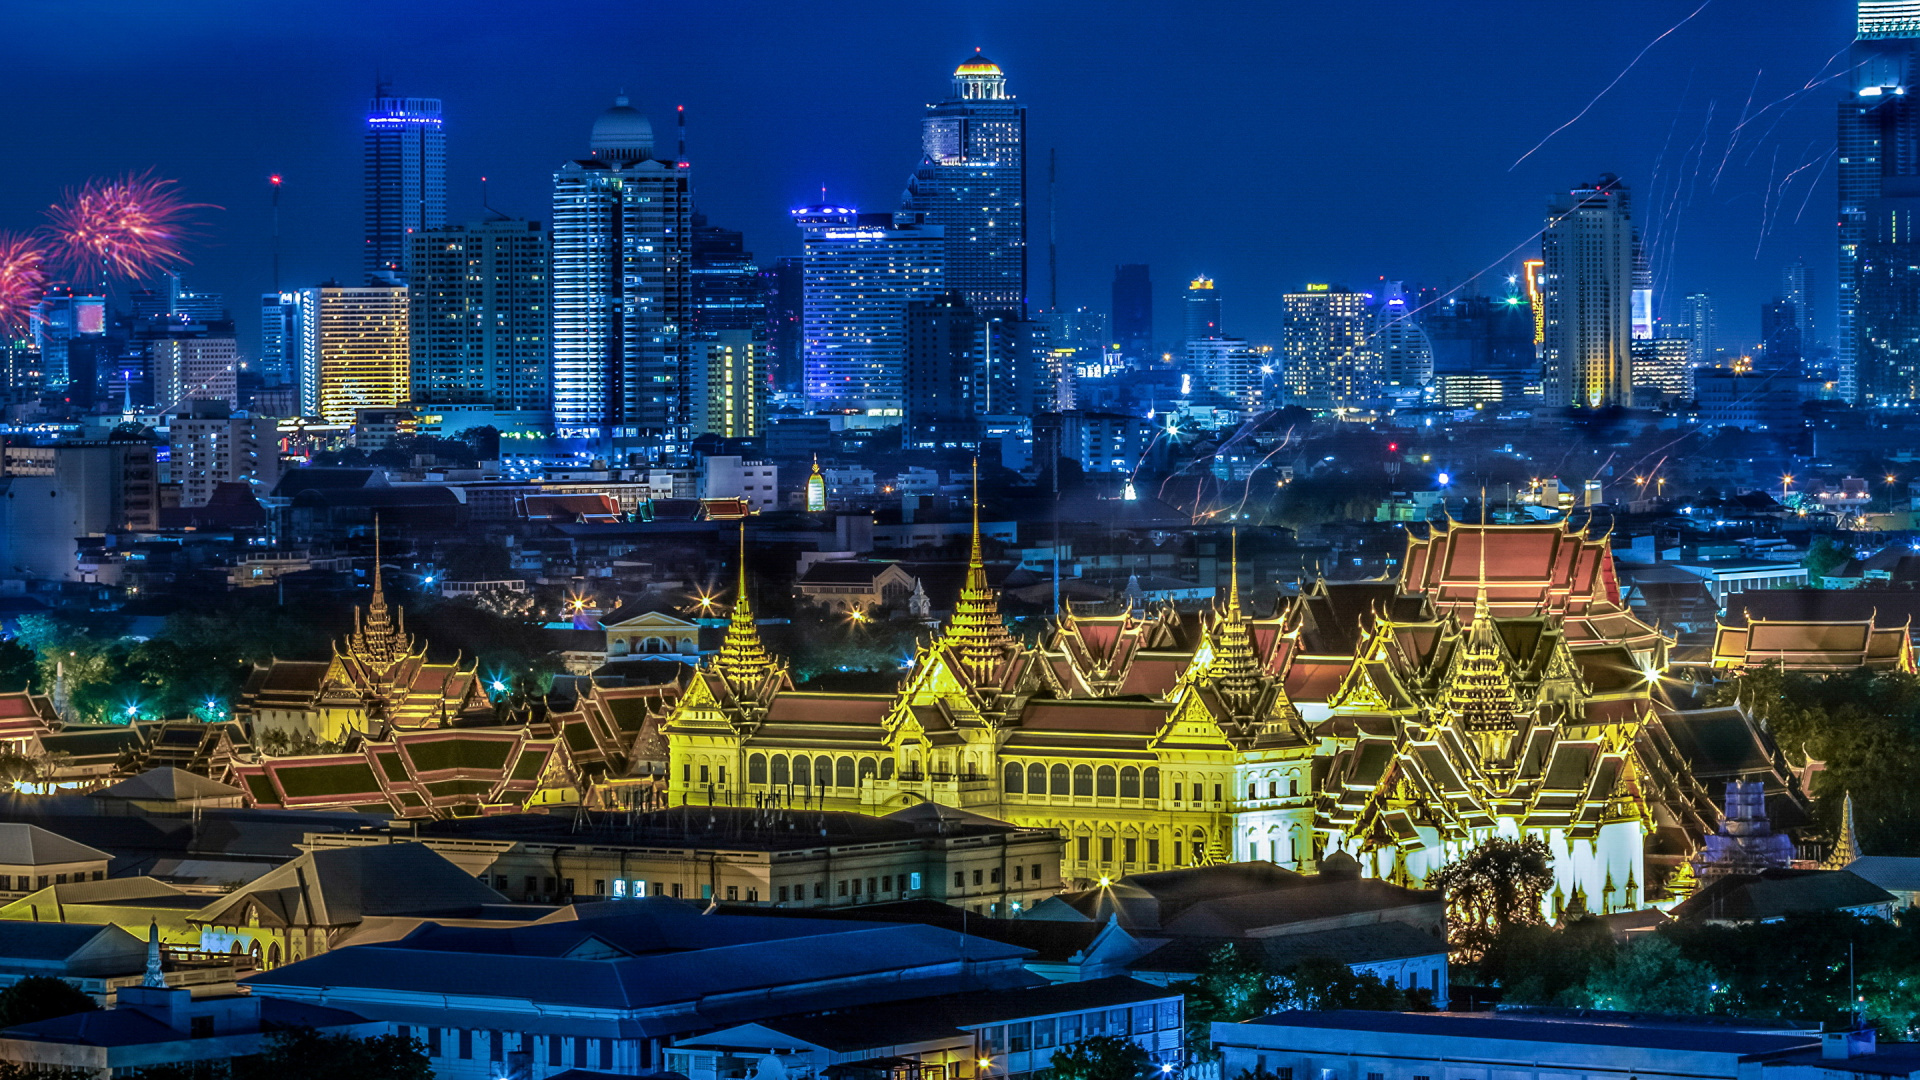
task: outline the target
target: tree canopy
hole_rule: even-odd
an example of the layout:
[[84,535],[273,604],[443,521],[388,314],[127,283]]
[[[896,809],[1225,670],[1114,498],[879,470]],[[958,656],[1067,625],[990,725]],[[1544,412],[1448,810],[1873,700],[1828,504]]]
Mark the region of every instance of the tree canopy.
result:
[[1084,1038],[1059,1048],[1051,1057],[1051,1075],[1054,1080],[1144,1080],[1157,1071],[1146,1051],[1130,1038],[1112,1035],[1098,1035]]
[[1479,964],[1504,933],[1516,927],[1542,923],[1542,903],[1554,880],[1551,868],[1551,855],[1544,842],[1536,838],[1510,839],[1495,837],[1427,876],[1426,887],[1441,891],[1446,902],[1449,946],[1457,963]]

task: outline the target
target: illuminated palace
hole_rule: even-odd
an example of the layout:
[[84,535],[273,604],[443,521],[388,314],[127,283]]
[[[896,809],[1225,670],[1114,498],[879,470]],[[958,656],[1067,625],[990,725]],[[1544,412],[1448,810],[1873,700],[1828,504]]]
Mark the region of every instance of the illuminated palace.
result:
[[[1551,846],[1558,879],[1552,909],[1626,910],[1667,896],[1665,882],[1719,824],[1711,784],[1746,778],[1788,791],[1763,736],[1739,711],[1679,712],[1659,690],[1668,642],[1621,603],[1607,540],[1561,526],[1448,525],[1411,540],[1401,580],[1311,584],[1263,618],[1243,609],[1237,565],[1225,601],[1197,621],[1167,610],[1094,617],[1067,612],[1037,648],[1011,637],[985,579],[977,523],[969,568],[955,612],[893,695],[800,692],[760,643],[743,591],[721,651],[693,677],[665,718],[671,802],[757,802],[884,814],[923,800],[950,804],[1068,836],[1062,877],[1086,881],[1223,859],[1262,859],[1304,870],[1334,850],[1352,854],[1371,875],[1410,883],[1489,836],[1538,836]],[[1763,747],[1743,757],[1713,747]]]

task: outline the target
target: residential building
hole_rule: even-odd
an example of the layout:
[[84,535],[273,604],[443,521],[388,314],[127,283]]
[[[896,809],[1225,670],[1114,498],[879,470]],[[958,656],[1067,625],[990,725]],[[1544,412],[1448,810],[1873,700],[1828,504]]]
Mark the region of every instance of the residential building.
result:
[[435,98],[407,98],[391,96],[387,85],[382,82],[370,104],[363,139],[364,154],[365,214],[364,264],[369,285],[405,283],[410,235],[446,225],[446,154],[442,102]]
[[1153,290],[1149,266],[1145,264],[1126,264],[1116,266],[1111,291],[1111,316],[1109,324],[1113,342],[1125,358],[1139,364],[1149,363],[1153,355]]
[[969,307],[982,314],[1024,319],[1027,304],[1026,109],[1008,91],[1001,67],[976,53],[963,61],[954,72],[951,96],[928,107],[922,122],[921,162],[909,181],[902,206],[939,231],[944,245],[945,287],[958,291]]
[[302,415],[317,415],[330,424],[352,423],[360,409],[401,407],[410,394],[410,355],[408,290],[401,286],[344,287],[332,284],[300,290],[299,324],[301,332]]
[[698,478],[700,498],[707,500],[741,500],[754,512],[766,512],[778,508],[778,465],[771,462],[746,460],[736,455],[706,455],[701,459]]
[[594,122],[590,158],[567,162],[554,174],[552,392],[556,428],[562,433],[601,440],[619,451],[653,456],[686,450],[692,437],[693,289],[691,274],[693,227],[688,164],[656,156],[651,121],[623,95]]
[[700,353],[691,394],[697,418],[692,430],[735,438],[757,438],[761,433],[765,414],[768,383],[765,346],[750,329],[717,330],[711,338],[698,341],[692,347]]
[[169,419],[170,477],[181,486],[181,506],[191,507],[206,506],[221,483],[245,482],[260,495],[272,490],[281,475],[278,420],[234,411],[224,402],[189,400]]
[[1715,365],[1718,361],[1718,349],[1716,317],[1711,294],[1704,292],[1689,293],[1684,299],[1680,316],[1671,323],[1669,336],[1685,340],[1688,344],[1688,365],[1693,368]]
[[981,350],[985,344],[984,321],[957,291],[950,290],[936,296],[908,303],[905,328],[906,438],[913,445],[936,445],[943,438],[960,445],[968,445],[977,429],[974,395]]
[[815,206],[793,210],[793,220],[802,229],[805,252],[804,303],[805,393],[815,407],[849,411],[884,422],[899,423],[906,403],[906,312],[911,301],[937,296],[945,287],[945,242],[942,230],[916,214],[861,214],[847,207]]
[[232,324],[228,322],[188,331],[182,328],[148,340],[146,346],[155,408],[163,412],[185,407],[189,401],[219,401],[231,407],[237,407],[238,351]]
[[424,230],[410,235],[409,276],[410,401],[419,407],[484,406],[500,410],[543,411],[550,407],[549,338],[550,327],[549,240],[538,221],[501,219]]
[[1286,294],[1283,299],[1285,314],[1281,369],[1289,403],[1316,410],[1338,412],[1365,408],[1376,399],[1379,385],[1379,359],[1368,334],[1366,296],[1344,288],[1323,284],[1309,284],[1304,292]]
[[752,253],[745,249],[742,232],[711,225],[705,216],[696,212],[692,217],[691,276],[693,333],[698,340],[712,340],[715,335],[728,331],[746,331],[758,339],[766,335],[766,287],[759,269],[755,266]]
[[1542,353],[1545,402],[1549,407],[1599,407],[1632,405],[1631,342],[1631,307],[1637,239],[1633,228],[1629,188],[1609,173],[1594,184],[1583,186],[1551,201],[1543,234],[1545,339]]
[[1197,385],[1233,402],[1245,416],[1251,416],[1265,407],[1266,376],[1272,372],[1270,351],[1252,345],[1244,339],[1221,336],[1188,339],[1186,343],[1186,364]]
[[154,445],[144,441],[68,443],[45,446],[7,446],[0,453],[0,480],[9,498],[0,501],[0,544],[0,567],[9,573],[40,580],[69,581],[99,580],[94,570],[76,559],[77,537],[97,541],[114,533],[156,531],[159,523],[159,476]]

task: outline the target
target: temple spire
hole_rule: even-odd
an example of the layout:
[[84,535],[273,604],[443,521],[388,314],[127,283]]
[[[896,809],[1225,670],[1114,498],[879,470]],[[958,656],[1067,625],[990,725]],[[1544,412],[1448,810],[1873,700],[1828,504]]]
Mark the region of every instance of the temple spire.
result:
[[1237,711],[1249,710],[1257,698],[1261,687],[1258,656],[1239,601],[1237,529],[1232,530],[1229,595],[1225,614],[1216,628],[1211,673],[1219,689]]
[[1012,639],[1001,618],[995,594],[989,586],[985,572],[979,514],[978,458],[973,463],[972,489],[973,493],[971,549],[963,587],[945,635],[946,641],[958,654],[963,666],[975,678],[986,677],[1001,660]]
[[743,521],[740,530],[736,600],[715,666],[738,693],[753,689],[774,666],[760,639],[751,608],[746,570],[745,525]]
[[1858,845],[1854,808],[1850,790],[1845,794],[1843,806],[1843,819],[1839,836],[1823,865],[1824,869],[1843,869],[1862,855]]
[[142,984],[143,988],[167,989],[163,968],[161,944],[156,919],[150,919],[145,970]]

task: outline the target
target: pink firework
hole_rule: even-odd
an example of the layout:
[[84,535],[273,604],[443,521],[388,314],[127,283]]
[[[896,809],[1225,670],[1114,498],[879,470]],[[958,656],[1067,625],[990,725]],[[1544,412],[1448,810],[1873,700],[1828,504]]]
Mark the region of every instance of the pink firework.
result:
[[78,275],[98,274],[100,278],[142,279],[186,261],[181,247],[193,230],[192,212],[208,205],[182,201],[175,192],[175,182],[144,173],[87,182],[49,210],[49,231],[63,267]]
[[30,324],[33,306],[40,301],[48,286],[44,251],[32,237],[0,232],[0,331],[21,332]]

